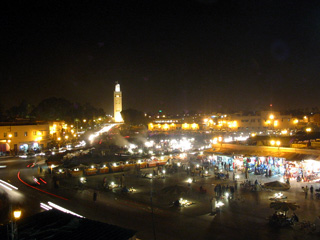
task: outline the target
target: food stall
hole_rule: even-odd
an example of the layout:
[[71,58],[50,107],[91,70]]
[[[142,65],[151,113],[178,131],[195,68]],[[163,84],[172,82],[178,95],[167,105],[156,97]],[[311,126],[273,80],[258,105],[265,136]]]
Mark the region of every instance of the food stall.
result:
[[142,159],[138,159],[140,160],[136,160],[138,161],[136,162],[139,166],[140,169],[145,168],[147,167],[147,163],[146,160]]
[[105,165],[103,165],[100,169],[99,167],[99,172],[100,174],[104,174],[109,172],[109,168]]
[[119,172],[123,170],[123,166],[122,162],[114,162],[110,163],[112,171],[115,172]]
[[152,159],[148,160],[147,164],[149,168],[152,167],[156,167],[158,162],[158,159],[154,158],[150,158]]
[[81,177],[83,174],[83,170],[82,170],[78,168],[73,168],[75,169],[70,169],[68,170],[69,174],[73,177]]
[[300,161],[287,161],[286,164],[286,177],[291,179],[291,180],[295,179],[299,181],[309,182],[314,181],[319,181],[320,179],[320,161],[312,160],[304,160]]
[[97,174],[97,170],[98,171],[96,167],[93,165],[88,168],[84,169],[84,171],[85,175],[90,176],[88,175],[93,175]]

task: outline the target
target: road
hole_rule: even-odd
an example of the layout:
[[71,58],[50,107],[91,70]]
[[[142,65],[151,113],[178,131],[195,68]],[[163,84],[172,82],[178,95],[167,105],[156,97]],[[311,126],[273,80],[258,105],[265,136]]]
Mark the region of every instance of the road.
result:
[[[21,204],[24,216],[28,216],[41,211],[40,202],[46,203],[50,201],[88,218],[132,229],[137,230],[137,236],[141,239],[163,239],[167,240],[176,239],[249,239],[253,238],[266,239],[292,239],[300,236],[304,233],[288,229],[275,230],[267,225],[266,217],[273,212],[269,207],[269,197],[274,193],[270,192],[253,192],[237,191],[237,199],[229,201],[225,200],[225,205],[220,213],[215,216],[210,215],[210,199],[213,194],[212,184],[217,182],[211,178],[204,178],[197,177],[197,182],[192,184],[190,193],[185,196],[193,201],[195,205],[179,209],[169,206],[171,196],[164,197],[159,194],[161,188],[178,183],[183,185],[188,176],[185,172],[170,174],[164,179],[153,179],[137,178],[136,174],[126,173],[126,183],[138,189],[137,193],[129,194],[121,194],[118,190],[114,192],[107,192],[100,187],[103,177],[106,176],[109,182],[119,180],[119,173],[87,177],[87,187],[83,190],[78,189],[76,179],[61,179],[60,188],[56,189],[52,186],[51,176],[47,174],[44,179],[49,183],[45,186],[41,186],[37,188],[49,192],[45,193],[25,185],[16,177],[19,171],[22,180],[28,183],[32,183],[32,176],[37,176],[37,168],[30,168],[26,167],[36,159],[29,159],[12,158],[10,159],[1,159],[2,164],[6,164],[8,168],[0,170],[0,178],[9,181],[19,188],[18,193],[12,195],[11,201]],[[298,188],[302,187],[297,183],[292,183],[292,188],[287,192],[288,198],[292,199],[300,204],[303,211],[296,211],[301,218],[311,220],[320,209],[319,200],[309,199],[305,200]],[[209,193],[202,195],[197,191],[200,185],[207,189]],[[151,187],[153,191],[153,214],[152,214],[150,197]],[[97,201],[93,201],[93,188],[98,194]],[[303,239],[318,239],[312,235],[306,235]],[[69,200],[63,200],[57,196],[61,196]],[[262,177],[258,181],[266,181]],[[152,171],[146,168],[145,172]],[[55,194],[55,196],[47,193]]]

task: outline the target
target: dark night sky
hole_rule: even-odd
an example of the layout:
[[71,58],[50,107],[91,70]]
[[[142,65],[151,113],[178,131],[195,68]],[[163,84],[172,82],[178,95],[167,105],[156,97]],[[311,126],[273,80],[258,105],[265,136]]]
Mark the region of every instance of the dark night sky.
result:
[[83,3],[73,4],[63,1],[24,1],[20,5],[11,1],[2,9],[3,13],[0,17],[1,37],[1,103],[6,107],[18,104],[23,99],[35,104],[48,97],[64,97],[70,101],[89,102],[98,107],[102,107],[108,113],[112,113],[114,82],[119,81],[123,94],[123,107],[147,111],[156,111],[160,109],[170,112],[179,112],[183,110],[210,111],[233,110],[258,110],[267,106],[271,103],[280,109],[319,106],[320,40],[320,5],[319,1],[270,0],[234,1],[223,0],[165,1],[125,1],[104,1],[69,1]]

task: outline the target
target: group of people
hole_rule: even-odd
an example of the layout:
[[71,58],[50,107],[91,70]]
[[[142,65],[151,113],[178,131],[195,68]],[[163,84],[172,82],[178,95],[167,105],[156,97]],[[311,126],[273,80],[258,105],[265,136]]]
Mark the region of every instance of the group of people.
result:
[[312,184],[310,188],[311,189],[309,189],[307,185],[305,186],[307,187],[302,187],[302,191],[303,190],[305,194],[305,198],[307,199],[309,190],[310,190],[310,195],[311,193],[311,198],[313,198],[314,194],[313,196],[314,192],[314,188]]
[[275,211],[275,212],[270,219],[270,223],[279,225],[280,226],[292,225],[295,222],[299,222],[299,219],[297,215],[293,212],[293,216],[292,214],[291,218],[287,217],[284,213]]
[[228,198],[233,198],[234,194],[237,189],[237,183],[235,183],[233,187],[233,185],[228,186],[230,185],[218,184],[216,185],[214,189],[215,195],[218,199],[219,198],[226,195],[227,192],[229,194]]

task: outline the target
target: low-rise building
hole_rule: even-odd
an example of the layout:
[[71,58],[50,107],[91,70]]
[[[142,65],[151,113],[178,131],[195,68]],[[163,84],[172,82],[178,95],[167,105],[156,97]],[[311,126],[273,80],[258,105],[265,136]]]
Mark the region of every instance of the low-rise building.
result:
[[40,150],[47,148],[50,141],[50,128],[49,123],[41,122],[36,123],[26,122],[7,122],[5,123],[0,123],[0,135],[1,151],[12,152],[16,153],[20,151]]

